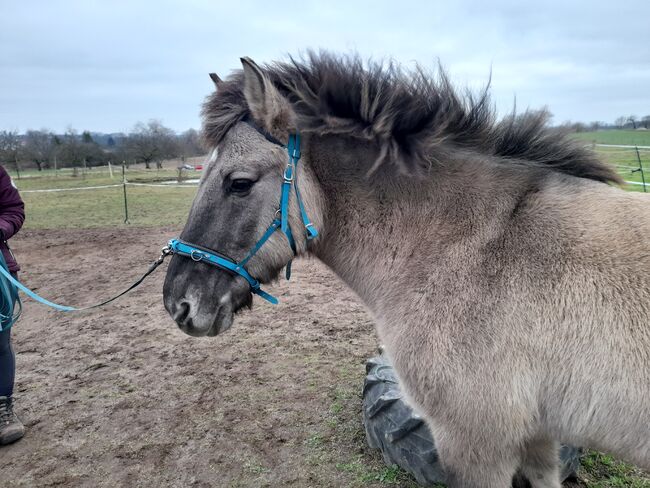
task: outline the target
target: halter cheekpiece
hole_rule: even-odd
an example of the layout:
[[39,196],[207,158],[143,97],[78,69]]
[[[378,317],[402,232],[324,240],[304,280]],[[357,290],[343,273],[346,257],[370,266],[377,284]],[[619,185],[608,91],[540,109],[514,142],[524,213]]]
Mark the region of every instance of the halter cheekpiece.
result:
[[[278,299],[262,290],[260,282],[249,274],[245,267],[246,263],[253,257],[273,234],[279,229],[286,237],[295,257],[297,253],[295,240],[289,225],[289,204],[292,187],[295,193],[298,204],[303,225],[305,229],[307,241],[318,237],[318,232],[309,219],[299,191],[296,178],[297,166],[301,156],[301,141],[300,134],[290,134],[286,148],[288,153],[288,162],[283,174],[283,180],[281,191],[280,207],[276,212],[274,219],[265,232],[245,257],[239,262],[215,251],[177,239],[170,240],[167,246],[167,253],[188,257],[196,262],[202,262],[241,276],[248,282],[251,292],[274,304],[278,304]],[[272,143],[285,147],[285,146],[260,128],[248,120],[244,120]],[[290,279],[292,259],[286,264],[286,280]]]

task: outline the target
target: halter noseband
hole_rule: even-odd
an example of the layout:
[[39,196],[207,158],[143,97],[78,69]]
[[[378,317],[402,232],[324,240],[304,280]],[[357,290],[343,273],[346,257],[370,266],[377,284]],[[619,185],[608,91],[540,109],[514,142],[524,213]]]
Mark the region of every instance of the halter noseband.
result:
[[[278,299],[262,290],[260,282],[249,274],[245,267],[246,264],[278,229],[285,235],[295,256],[297,253],[295,241],[289,225],[289,204],[291,189],[294,189],[307,239],[311,240],[318,236],[318,232],[309,219],[297,185],[296,175],[297,167],[301,154],[300,149],[301,139],[299,134],[290,134],[287,147],[288,163],[283,174],[280,206],[275,215],[274,219],[263,235],[244,258],[238,262],[215,251],[177,239],[170,240],[167,247],[167,253],[188,257],[197,262],[203,262],[238,275],[244,278],[249,284],[251,293],[256,294],[273,304],[278,304]],[[248,120],[244,120],[272,143],[285,147],[285,146],[260,128]],[[286,279],[290,280],[292,259],[286,264]]]

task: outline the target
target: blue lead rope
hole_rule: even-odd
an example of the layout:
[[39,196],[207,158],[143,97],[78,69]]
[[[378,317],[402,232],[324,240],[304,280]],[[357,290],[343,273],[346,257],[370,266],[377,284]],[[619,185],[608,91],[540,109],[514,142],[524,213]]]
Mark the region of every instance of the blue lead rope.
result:
[[18,295],[18,291],[16,287],[13,283],[14,279],[8,269],[2,253],[0,251],[0,332],[7,330],[17,321],[21,314],[22,310],[22,303]]
[[[101,302],[89,306],[79,307],[66,306],[54,303],[42,297],[18,281],[7,269],[4,260],[0,253],[0,331],[5,330],[12,326],[18,318],[22,309],[22,304],[18,295],[18,290],[23,291],[27,296],[40,303],[56,310],[64,312],[83,311],[100,307],[109,303],[124,295],[141,284],[156,268],[162,264],[166,256],[170,254],[168,249],[164,248],[159,258],[151,264],[149,268],[140,278],[127,288],[118,294]],[[19,312],[16,312],[16,304]]]
[[[14,287],[22,291],[31,298],[45,305],[60,311],[64,311],[66,312],[70,311],[79,310],[74,307],[60,305],[52,302],[42,297],[31,290],[21,283],[10,274],[4,267],[0,267],[0,272],[6,280],[10,282]],[[4,303],[5,298],[4,295],[2,298]]]
[[[278,229],[285,235],[295,256],[297,252],[295,241],[289,223],[289,207],[291,190],[294,189],[307,239],[311,240],[318,236],[318,232],[309,219],[297,185],[297,166],[301,156],[301,139],[299,134],[290,134],[287,147],[288,163],[283,173],[280,204],[278,211],[279,217],[275,218],[263,235],[243,259],[237,262],[209,249],[185,242],[179,239],[173,239],[167,244],[170,253],[188,257],[198,262],[203,262],[239,275],[247,281],[251,292],[274,304],[278,303],[277,298],[262,290],[260,282],[251,276],[245,266],[249,261]],[[286,264],[286,280],[290,279],[292,259]]]

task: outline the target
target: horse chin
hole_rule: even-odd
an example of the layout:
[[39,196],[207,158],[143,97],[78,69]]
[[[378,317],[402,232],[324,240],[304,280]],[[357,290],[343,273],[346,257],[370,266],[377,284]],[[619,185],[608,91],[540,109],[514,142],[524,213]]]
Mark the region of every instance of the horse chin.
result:
[[218,335],[230,329],[233,323],[235,314],[244,308],[250,309],[252,306],[252,293],[247,293],[233,304],[232,301],[232,296],[229,292],[221,299],[220,304],[221,305],[218,310],[214,322],[205,335],[211,337]]
[[198,326],[196,319],[188,324],[178,325],[184,333],[193,337],[213,337],[227,331],[232,326],[234,314],[231,306],[223,306],[219,308],[213,321],[208,326]]
[[211,337],[215,336],[224,332],[230,329],[233,323],[234,315],[234,311],[231,307],[222,306],[219,310],[212,326],[207,332],[206,336]]

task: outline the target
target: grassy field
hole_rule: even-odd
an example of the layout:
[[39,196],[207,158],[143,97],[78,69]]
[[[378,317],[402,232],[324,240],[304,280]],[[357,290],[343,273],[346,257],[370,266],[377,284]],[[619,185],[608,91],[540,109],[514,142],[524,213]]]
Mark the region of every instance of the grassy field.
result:
[[605,144],[628,145],[650,146],[650,130],[601,130],[603,131],[584,132],[575,134],[575,137],[588,143]]
[[[121,186],[100,189],[37,193],[31,193],[30,190],[57,189],[65,189],[113,185],[120,185],[122,181],[121,172],[115,171],[112,179],[107,169],[94,169],[75,177],[69,172],[61,172],[57,177],[51,173],[40,173],[36,171],[22,172],[20,180],[13,174],[16,185],[22,191],[21,196],[25,202],[27,217],[24,228],[38,229],[51,228],[115,227],[125,225],[124,190]],[[127,186],[128,216],[131,225],[150,227],[165,225],[176,225],[184,222],[188,214],[191,203],[196,192],[196,186],[181,187],[173,185],[162,187]],[[127,171],[127,180],[131,183],[157,183],[176,180],[178,176],[177,170],[170,168],[160,170],[133,168]],[[184,172],[184,177],[197,178],[198,174]]]
[[[633,148],[619,148],[613,147],[595,146],[594,149],[603,160],[615,166],[625,181],[638,183],[628,184],[627,189],[631,191],[643,191],[642,183],[644,178],[647,185],[646,190],[650,192],[650,150],[646,149],[639,149],[639,153]],[[643,169],[643,174],[639,169],[640,165]]]
[[[650,192],[650,144],[650,131],[636,130],[604,130],[600,131],[577,133],[571,136],[591,145],[603,160],[616,166],[624,180],[633,183],[628,185],[629,191],[644,191],[642,184],[645,176],[646,190]],[[633,147],[607,147],[602,145],[642,146],[637,150]],[[643,169],[643,175],[639,169],[640,165]]]
[[[64,228],[116,227],[125,225],[124,194],[121,187],[96,190],[52,193],[26,193],[21,196],[25,202],[27,219],[24,227],[30,229]],[[177,225],[183,223],[187,217],[193,197],[196,191],[196,187],[170,188],[156,188],[127,186],[129,221],[131,225],[147,227],[169,225]]]
[[581,481],[579,486],[584,486],[588,488],[616,488],[620,487],[635,488],[650,488],[650,477],[631,465],[616,460],[610,456],[593,451],[590,451],[583,456],[580,469],[578,475]]

